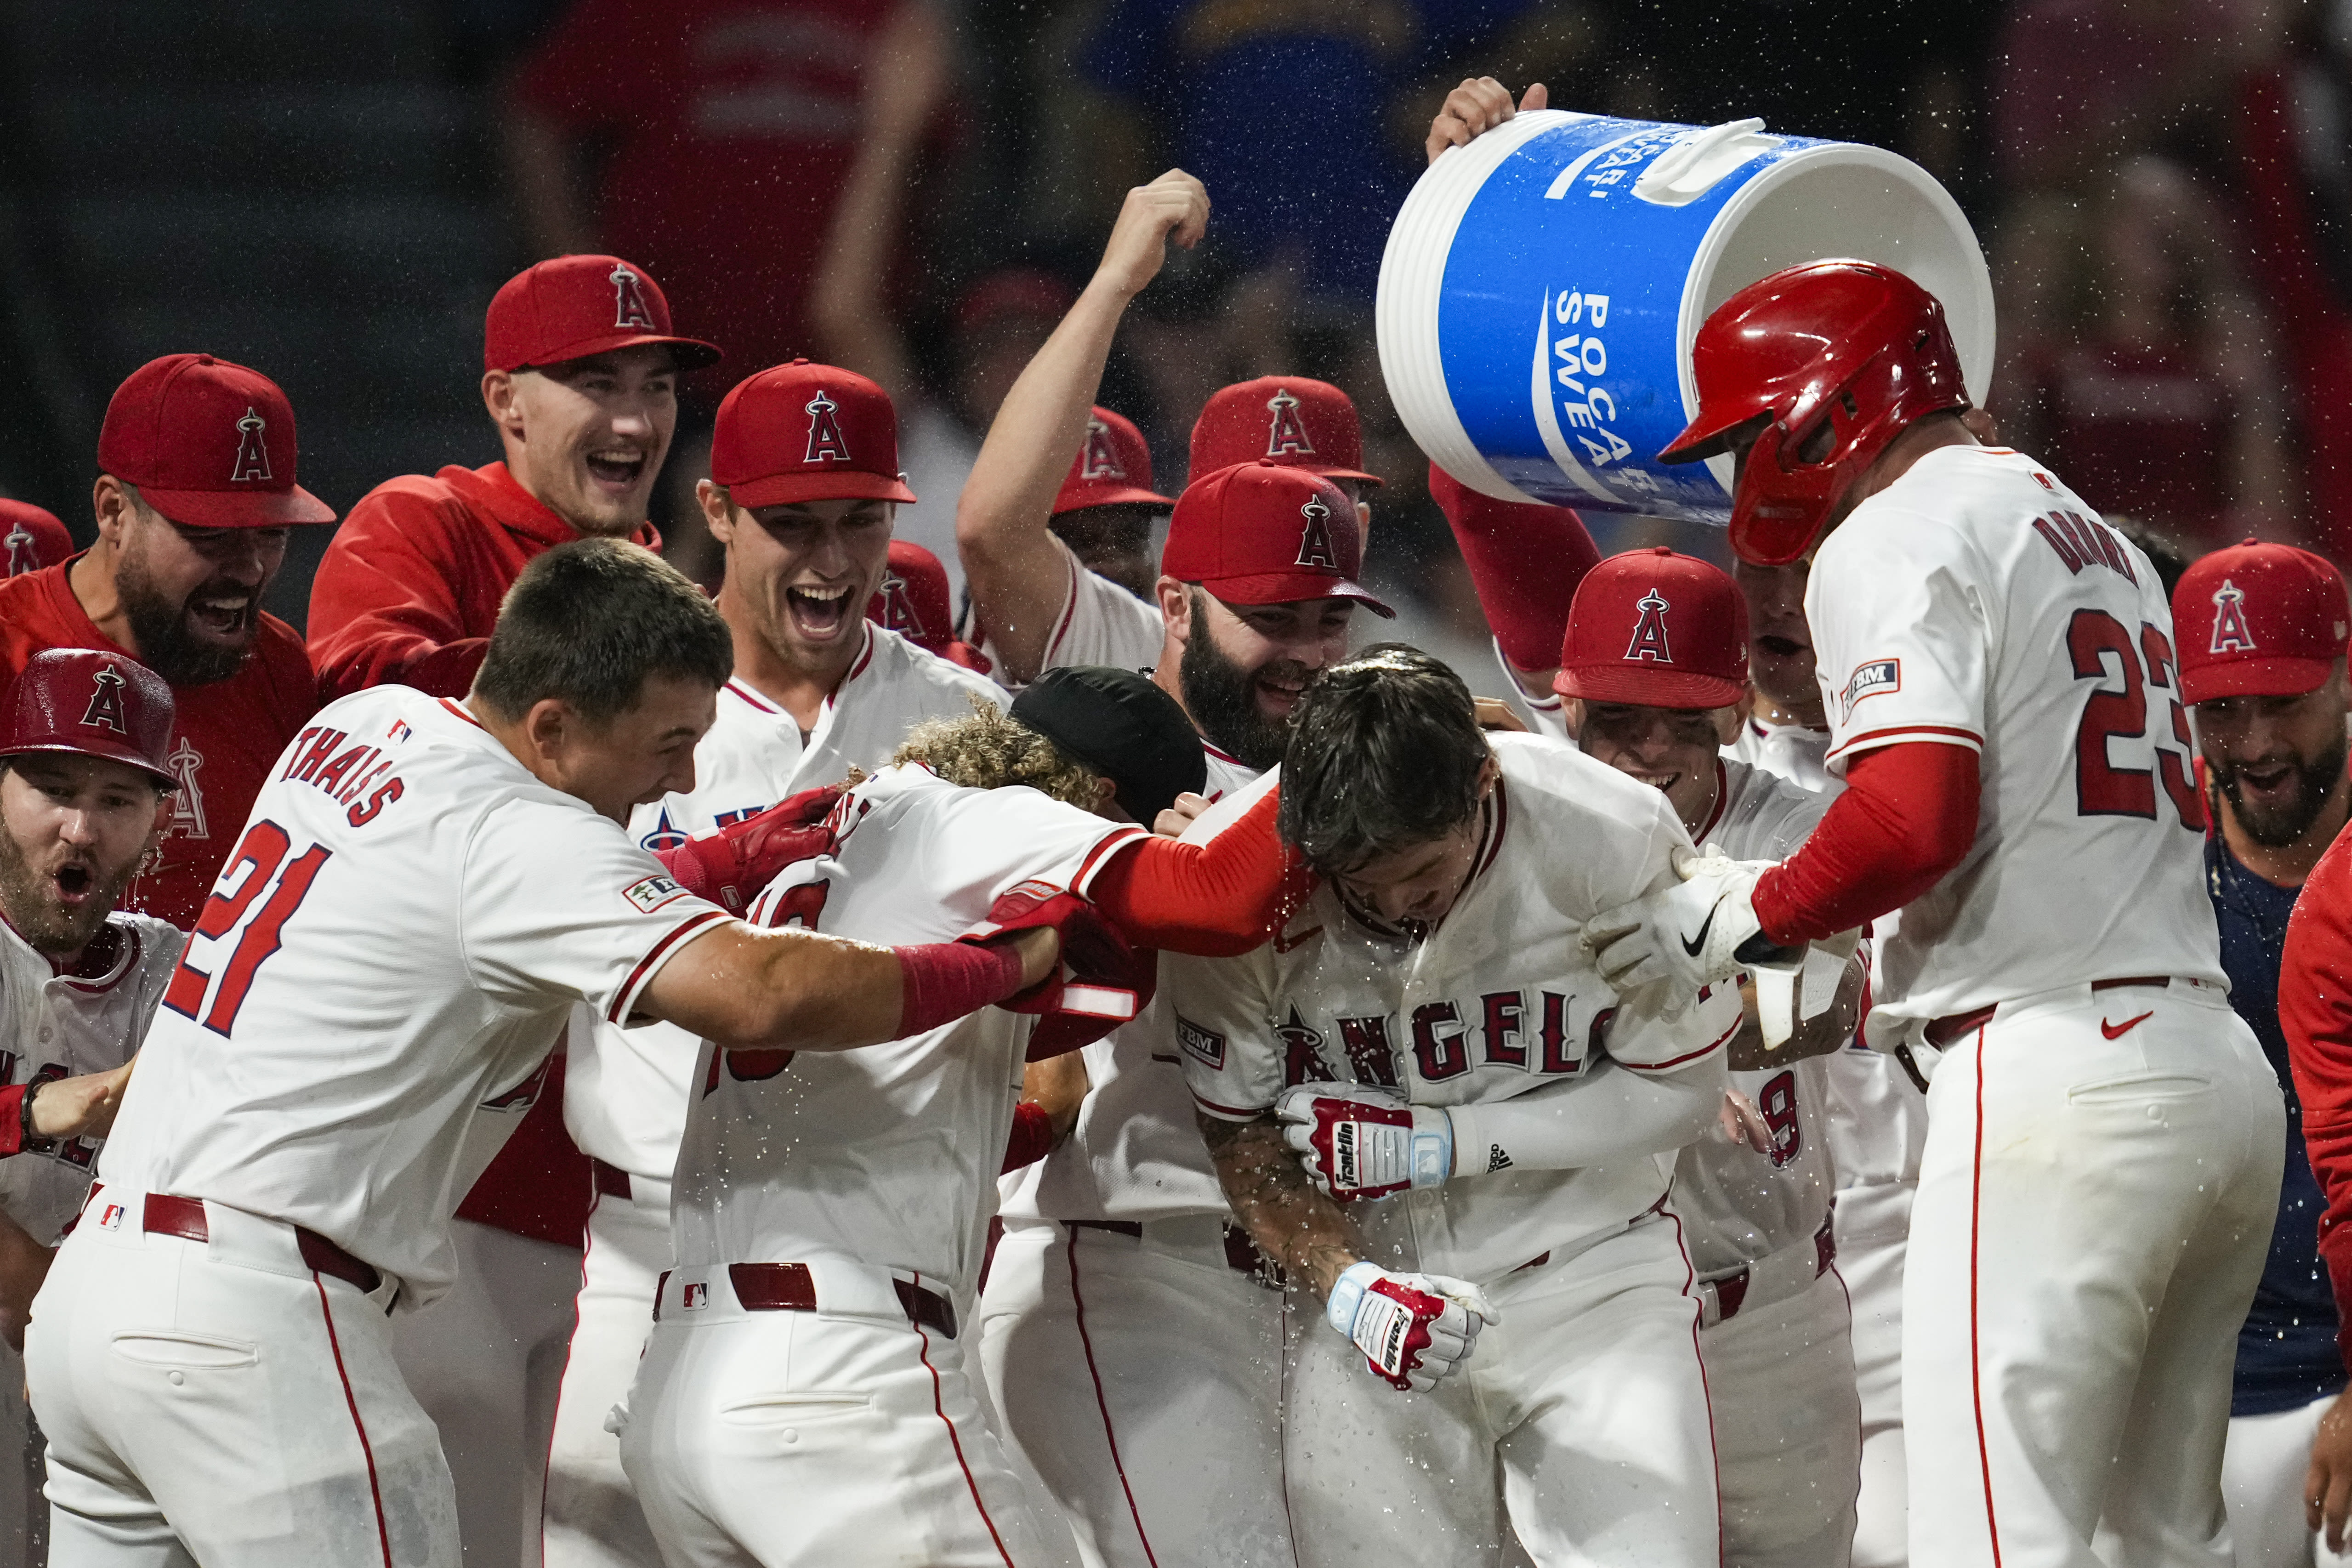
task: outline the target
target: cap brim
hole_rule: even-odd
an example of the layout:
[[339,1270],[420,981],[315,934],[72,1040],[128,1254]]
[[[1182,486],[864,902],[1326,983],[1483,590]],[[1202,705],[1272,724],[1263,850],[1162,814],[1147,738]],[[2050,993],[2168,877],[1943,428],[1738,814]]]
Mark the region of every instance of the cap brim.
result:
[[1385,481],[1380,477],[1361,470],[1342,468],[1305,465],[1297,465],[1326,479],[1349,479],[1370,484],[1376,487],[1384,486]]
[[2183,702],[2192,705],[2209,700],[2234,697],[2290,697],[2306,694],[2324,684],[2335,667],[2335,658],[2269,658],[2235,659],[2192,668],[2184,662],[2179,672]]
[[1746,689],[1745,682],[1696,673],[1613,665],[1579,669],[1563,668],[1553,677],[1554,691],[1588,701],[1688,710],[1717,709],[1738,702]]
[[917,497],[898,475],[887,476],[859,469],[842,469],[827,472],[792,473],[730,483],[721,481],[735,504],[747,510],[824,500],[881,500],[907,503],[916,502]]
[[284,490],[176,490],[141,486],[138,490],[142,499],[170,521],[185,526],[209,528],[264,527],[332,523],[337,520],[335,510],[298,485]]
[[155,779],[163,787],[176,790],[182,782],[173,774],[159,769],[134,754],[89,746],[75,746],[49,743],[0,748],[0,760],[15,756],[38,753],[87,756],[120,763],[132,768]]
[[1149,505],[1173,508],[1176,500],[1135,486],[1088,491],[1081,498],[1074,498],[1068,505],[1057,504],[1052,515],[1058,517],[1097,508],[1124,505]]
[[599,354],[641,346],[666,346],[672,350],[677,370],[689,373],[720,362],[725,356],[717,345],[698,340],[648,333],[617,332],[570,343],[539,359],[500,368],[511,371],[531,368],[545,368]]
[[1345,597],[1361,604],[1384,617],[1394,618],[1395,611],[1353,581],[1317,574],[1276,573],[1201,581],[1199,585],[1226,603],[1256,605]]

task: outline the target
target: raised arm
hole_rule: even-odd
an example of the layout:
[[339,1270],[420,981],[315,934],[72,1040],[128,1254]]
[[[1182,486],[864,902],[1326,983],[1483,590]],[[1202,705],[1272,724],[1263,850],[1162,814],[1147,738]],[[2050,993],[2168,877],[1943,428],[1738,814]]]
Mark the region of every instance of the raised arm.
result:
[[1049,528],[1054,498],[1078,452],[1113,339],[1127,306],[1160,271],[1169,242],[1190,249],[1205,233],[1210,200],[1200,182],[1181,170],[1171,170],[1150,184],[1129,190],[1098,268],[1079,299],[1008,392],[961,492],[957,519],[958,546],[979,621],[987,627],[1011,680],[1034,679],[1077,564]]

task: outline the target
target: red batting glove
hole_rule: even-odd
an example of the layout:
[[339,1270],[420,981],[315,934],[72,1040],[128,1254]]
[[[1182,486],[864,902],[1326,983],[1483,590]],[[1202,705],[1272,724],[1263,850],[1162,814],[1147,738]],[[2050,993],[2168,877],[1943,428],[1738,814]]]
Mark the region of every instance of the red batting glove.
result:
[[956,940],[984,944],[1010,932],[1047,927],[1057,931],[1061,942],[1061,962],[1053,976],[998,1004],[1011,1011],[1045,1016],[1031,1042],[1027,1059],[1035,1060],[1081,1047],[1138,1016],[1151,992],[1157,963],[1154,953],[1138,954],[1123,936],[1087,900],[1040,879],[1021,882],[992,903],[987,918]]
[[787,866],[830,852],[836,838],[830,818],[844,791],[839,785],[803,791],[746,819],[694,836],[679,847],[654,852],[680,887],[740,918],[773,878]]

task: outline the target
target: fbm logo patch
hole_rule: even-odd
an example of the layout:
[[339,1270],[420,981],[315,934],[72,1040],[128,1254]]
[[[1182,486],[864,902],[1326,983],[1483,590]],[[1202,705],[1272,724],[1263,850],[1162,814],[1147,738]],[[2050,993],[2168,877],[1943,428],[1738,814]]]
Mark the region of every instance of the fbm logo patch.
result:
[[1900,690],[1900,669],[1898,658],[1865,662],[1855,668],[1843,694],[1843,713],[1849,717],[1860,701],[1869,697]]
[[1226,1058],[1226,1039],[1222,1034],[1202,1027],[1177,1015],[1175,1020],[1178,1043],[1184,1051],[1213,1068],[1223,1069]]
[[688,896],[687,889],[667,875],[656,875],[643,879],[624,889],[623,896],[642,911],[651,913],[668,903]]

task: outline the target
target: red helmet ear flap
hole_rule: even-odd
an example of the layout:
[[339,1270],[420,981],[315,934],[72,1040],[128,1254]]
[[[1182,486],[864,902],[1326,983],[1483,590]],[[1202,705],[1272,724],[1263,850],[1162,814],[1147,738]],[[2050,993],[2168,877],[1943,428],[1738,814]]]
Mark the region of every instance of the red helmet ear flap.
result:
[[1801,558],[1811,548],[1837,493],[1843,491],[1839,467],[1831,463],[1796,464],[1783,460],[1789,429],[1777,420],[1766,424],[1748,450],[1739,475],[1727,531],[1728,542],[1738,559],[1758,565],[1782,565]]

